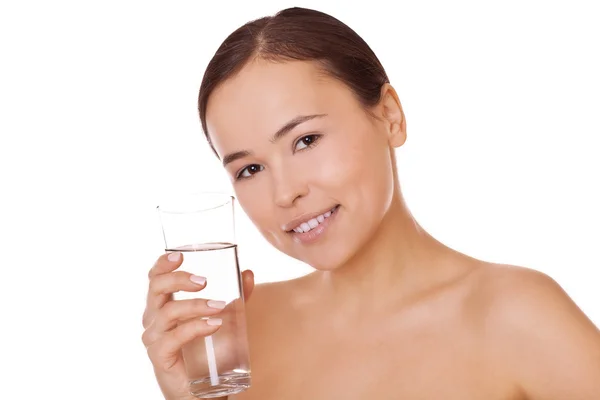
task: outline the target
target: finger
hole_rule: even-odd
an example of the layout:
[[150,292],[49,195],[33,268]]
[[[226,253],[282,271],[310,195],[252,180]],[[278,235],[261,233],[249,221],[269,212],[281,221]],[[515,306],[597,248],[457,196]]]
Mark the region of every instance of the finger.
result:
[[209,317],[219,313],[225,308],[227,302],[202,299],[189,299],[169,302],[165,305],[156,316],[153,323],[153,329],[157,331],[161,335],[175,327],[177,323],[200,317]]
[[148,276],[150,278],[157,275],[167,273],[173,271],[181,265],[183,261],[183,256],[181,252],[170,252],[164,254],[159,257],[153,266],[149,271]]
[[242,278],[243,290],[244,300],[248,300],[250,297],[253,291],[254,287],[254,275],[252,271],[250,270],[246,270],[242,272]]
[[221,319],[217,318],[207,320],[201,319],[193,319],[178,326],[174,329],[166,333],[162,338],[147,345],[148,353],[150,358],[154,363],[161,364],[166,360],[171,359],[180,351],[185,344],[198,337],[204,337],[215,333],[220,327]]
[[194,275],[184,271],[177,271],[158,275],[151,278],[149,284],[147,303],[147,309],[156,310],[162,307],[170,298],[172,294],[179,291],[196,292],[202,290],[206,285],[206,278]]

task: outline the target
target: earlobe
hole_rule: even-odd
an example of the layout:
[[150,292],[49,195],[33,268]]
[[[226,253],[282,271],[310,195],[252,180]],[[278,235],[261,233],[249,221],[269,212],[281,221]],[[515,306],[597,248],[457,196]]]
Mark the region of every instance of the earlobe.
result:
[[406,142],[406,122],[400,101],[395,90],[391,85],[386,83],[382,88],[381,102],[382,108],[382,112],[388,133],[388,140],[391,147],[400,147]]

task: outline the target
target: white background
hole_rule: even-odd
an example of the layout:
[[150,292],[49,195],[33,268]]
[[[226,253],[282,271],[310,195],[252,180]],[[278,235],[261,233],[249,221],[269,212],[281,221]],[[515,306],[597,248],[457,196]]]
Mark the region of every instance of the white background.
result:
[[[1,172],[0,273],[0,398],[125,399],[161,399],[141,339],[147,271],[163,249],[155,208],[160,195],[175,190],[230,190],[228,180],[205,144],[196,112],[197,91],[207,62],[226,35],[243,23],[293,5],[318,8],[346,22],[369,43],[381,59],[402,100],[408,122],[409,140],[398,152],[400,178],[409,207],[419,222],[443,243],[477,258],[539,269],[556,279],[596,324],[600,324],[598,174],[600,167],[596,146],[600,132],[600,62],[598,58],[600,26],[592,1],[439,2],[423,1],[366,2],[298,1],[59,2],[11,1],[0,4],[0,164]],[[270,248],[244,216],[238,213],[241,266],[255,270],[257,282],[291,278],[310,270]]]

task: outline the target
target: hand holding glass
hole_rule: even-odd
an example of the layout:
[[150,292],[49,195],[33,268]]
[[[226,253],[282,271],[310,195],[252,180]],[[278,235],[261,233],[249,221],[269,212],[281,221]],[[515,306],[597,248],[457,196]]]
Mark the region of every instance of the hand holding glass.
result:
[[[184,259],[179,269],[206,278],[206,287],[199,292],[178,292],[173,295],[175,300],[204,298],[214,306],[225,306],[222,312],[211,318],[221,318],[222,324],[218,331],[209,336],[197,338],[185,345],[182,350],[187,372],[190,382],[190,394],[200,398],[212,398],[230,395],[246,390],[250,385],[250,371],[244,302],[240,269],[238,264],[234,225],[234,198],[225,194],[213,193],[201,193],[181,196],[168,200],[158,207],[167,252],[181,252]],[[200,318],[208,320],[208,316]]]

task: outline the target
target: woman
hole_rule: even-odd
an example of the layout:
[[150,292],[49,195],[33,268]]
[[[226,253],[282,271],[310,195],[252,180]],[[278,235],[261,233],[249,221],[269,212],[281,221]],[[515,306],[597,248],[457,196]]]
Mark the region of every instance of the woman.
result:
[[[299,279],[255,287],[251,271],[243,272],[252,365],[252,388],[234,398],[242,400],[295,399],[561,399],[600,400],[600,332],[550,277],[523,267],[493,264],[463,255],[434,239],[414,220],[404,201],[397,175],[394,150],[406,141],[406,122],[400,102],[377,57],[353,30],[329,15],[297,7],[244,25],[226,39],[208,66],[200,89],[199,110],[205,136],[230,176],[239,203],[265,238],[277,249],[312,266],[316,271]],[[151,269],[143,338],[166,400],[191,399],[179,350],[187,341],[213,333],[220,327],[203,323],[175,325],[178,319],[219,314],[203,301],[193,309],[169,296],[178,290],[200,291],[205,283],[192,283],[189,274],[175,271],[182,262],[181,254],[162,255]]]

